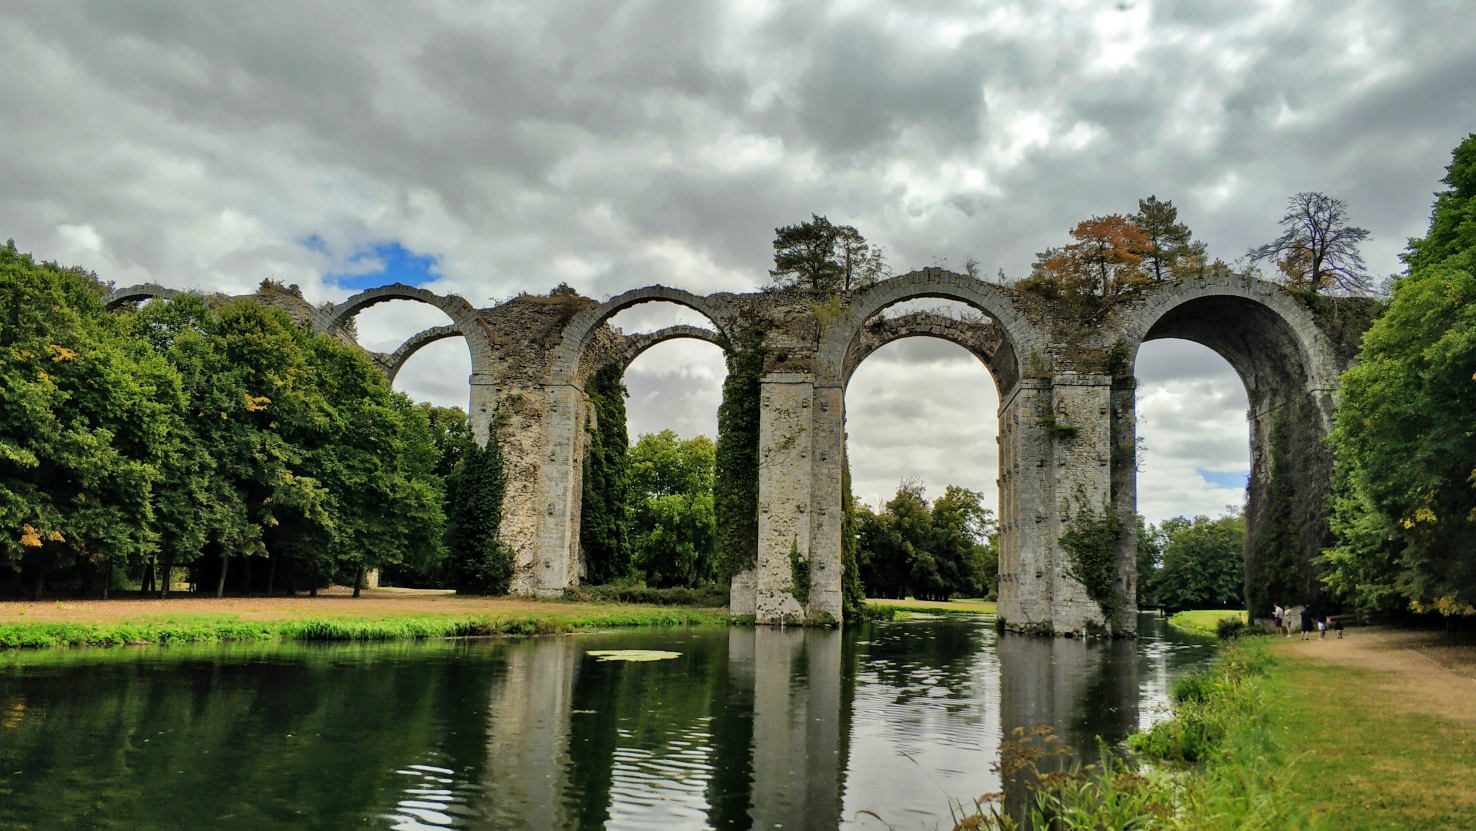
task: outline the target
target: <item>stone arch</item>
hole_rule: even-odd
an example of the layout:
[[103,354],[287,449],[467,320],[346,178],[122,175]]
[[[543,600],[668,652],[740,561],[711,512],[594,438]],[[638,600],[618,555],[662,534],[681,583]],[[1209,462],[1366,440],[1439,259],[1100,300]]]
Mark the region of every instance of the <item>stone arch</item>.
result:
[[960,346],[981,362],[987,370],[993,371],[991,364],[1005,341],[999,327],[992,323],[972,323],[929,312],[919,312],[892,319],[877,318],[862,327],[859,338],[854,339],[846,355],[843,374],[847,384],[860,364],[873,353],[889,343],[912,337],[930,337],[947,341]]
[[136,303],[150,298],[171,299],[182,292],[153,283],[149,283],[116,289],[108,294],[103,301],[106,309],[113,310],[118,308],[127,303]]
[[398,373],[409,359],[421,349],[431,344],[445,339],[464,336],[460,330],[453,326],[437,326],[423,331],[413,336],[383,360],[384,374],[392,386]]
[[497,403],[493,372],[493,345],[476,308],[464,298],[457,295],[437,295],[425,289],[397,283],[363,291],[339,304],[316,313],[313,326],[318,332],[332,334],[342,332],[352,318],[365,308],[395,300],[407,300],[424,303],[440,309],[452,319],[452,325],[432,328],[411,338],[385,361],[386,373],[391,381],[410,355],[432,342],[456,335],[464,337],[470,353],[472,370],[468,414],[476,441],[486,442]]
[[[1013,290],[939,268],[927,268],[880,282],[853,295],[842,322],[823,338],[819,357],[820,375],[844,387],[859,361],[855,356],[866,336],[864,330],[871,319],[888,307],[907,300],[933,298],[962,302],[977,309],[990,318],[1001,339],[986,363],[1003,399],[1021,378],[1020,355],[1045,352],[1035,327],[1020,310]],[[950,330],[944,330],[943,335],[955,334]]]
[[556,385],[579,385],[582,381],[582,365],[586,346],[593,332],[606,323],[611,317],[627,308],[651,302],[671,302],[694,310],[712,322],[716,330],[714,338],[727,336],[724,325],[726,317],[721,309],[708,298],[682,290],[657,285],[623,293],[598,306],[578,312],[563,329],[560,341],[553,354],[550,383]]
[[1166,285],[1129,313],[1123,335],[1133,362],[1143,341],[1174,337],[1202,344],[1221,355],[1237,370],[1253,399],[1267,384],[1277,384],[1282,392],[1292,382],[1319,399],[1327,399],[1327,418],[1331,417],[1331,400],[1342,367],[1334,348],[1307,307],[1275,283],[1221,271],[1206,276]]
[[1333,423],[1338,378],[1344,362],[1307,305],[1275,283],[1223,271],[1165,286],[1125,313],[1122,332],[1134,366],[1142,342],[1173,337],[1201,344],[1224,358],[1237,371],[1247,392],[1251,473],[1248,488],[1245,591],[1252,613],[1265,617],[1273,601],[1314,603],[1322,596],[1314,561],[1329,540],[1327,513],[1334,462],[1324,440]]
[[644,352],[661,343],[679,339],[689,339],[702,341],[722,347],[720,335],[710,330],[690,325],[676,325],[648,333],[640,333],[623,337],[622,349],[614,358],[621,368],[622,373]]

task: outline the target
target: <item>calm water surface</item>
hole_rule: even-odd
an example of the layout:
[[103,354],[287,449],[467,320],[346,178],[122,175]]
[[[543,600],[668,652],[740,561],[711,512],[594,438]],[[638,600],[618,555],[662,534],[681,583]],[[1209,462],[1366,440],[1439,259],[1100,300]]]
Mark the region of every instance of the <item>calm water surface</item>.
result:
[[[0,829],[573,829],[860,829],[885,827],[856,811],[874,810],[899,829],[949,827],[948,804],[1000,788],[989,768],[1001,737],[1017,726],[1051,725],[1076,747],[1093,748],[1097,735],[1113,743],[1164,714],[1169,683],[1210,656],[1211,642],[1177,634],[1145,615],[1139,640],[1107,643],[996,635],[987,619],[960,616],[870,625],[845,632],[731,628],[629,631],[561,637],[373,645],[181,647],[0,654]],[[676,659],[645,663],[599,661],[588,650],[655,649],[681,653]]]

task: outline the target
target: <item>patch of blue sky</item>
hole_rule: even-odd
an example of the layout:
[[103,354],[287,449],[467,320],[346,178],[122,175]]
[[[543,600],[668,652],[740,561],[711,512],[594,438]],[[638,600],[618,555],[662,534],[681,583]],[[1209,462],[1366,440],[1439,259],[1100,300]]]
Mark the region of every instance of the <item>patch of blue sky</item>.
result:
[[[437,280],[438,257],[418,254],[406,248],[396,241],[378,243],[359,250],[347,260],[343,271],[326,274],[324,279],[343,289],[355,291],[396,283],[419,287]],[[303,240],[302,244],[311,250],[328,253],[327,245],[319,236],[313,235]]]
[[1208,483],[1218,488],[1237,490],[1244,490],[1248,486],[1249,472],[1227,472],[1213,471],[1201,468],[1196,468],[1196,474]]

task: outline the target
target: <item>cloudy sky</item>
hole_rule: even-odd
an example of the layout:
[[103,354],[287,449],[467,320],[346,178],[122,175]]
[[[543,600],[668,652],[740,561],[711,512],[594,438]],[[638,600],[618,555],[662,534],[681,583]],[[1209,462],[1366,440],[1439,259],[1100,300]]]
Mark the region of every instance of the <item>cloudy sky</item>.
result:
[[[219,3],[107,1],[0,5],[0,234],[42,257],[86,266],[121,285],[152,280],[179,287],[245,292],[267,277],[300,284],[312,300],[341,299],[360,287],[398,279],[485,303],[565,282],[596,298],[655,281],[696,291],[747,290],[764,281],[774,227],[817,213],[854,225],[885,248],[897,271],[977,257],[988,274],[1024,275],[1035,251],[1063,242],[1067,228],[1090,215],[1130,210],[1148,193],[1172,200],[1213,254],[1230,260],[1271,237],[1288,194],[1316,189],[1347,200],[1353,220],[1374,234],[1365,252],[1375,274],[1395,272],[1404,238],[1421,233],[1450,149],[1476,125],[1476,17],[1469,2],[1028,2],[765,2],[289,2]],[[868,499],[887,495],[902,475],[922,475],[936,494],[949,481],[993,491],[994,390],[982,368],[949,345],[908,341],[868,359],[847,393],[857,490]],[[1247,459],[1243,389],[1221,360],[1190,344],[1162,342],[1140,357],[1142,431],[1147,444],[1141,506],[1149,518],[1218,510],[1239,500]],[[711,432],[723,364],[709,345],[673,343],[649,352],[630,372],[632,428]],[[466,357],[459,344],[445,341],[422,353],[402,379],[416,397],[464,401]],[[393,303],[360,320],[367,346],[389,348],[440,314]],[[683,318],[668,311],[621,318],[627,332]]]

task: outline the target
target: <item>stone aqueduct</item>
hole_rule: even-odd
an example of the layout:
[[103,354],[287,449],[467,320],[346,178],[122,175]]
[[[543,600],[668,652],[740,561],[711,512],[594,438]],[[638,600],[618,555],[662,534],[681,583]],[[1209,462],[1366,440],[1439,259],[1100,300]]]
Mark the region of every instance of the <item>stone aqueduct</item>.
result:
[[[661,286],[636,289],[601,303],[573,294],[526,295],[480,310],[465,300],[399,284],[364,291],[340,304],[313,307],[292,293],[266,287],[254,297],[285,309],[302,325],[352,341],[354,315],[377,302],[412,300],[436,306],[453,321],[414,336],[392,354],[370,353],[390,379],[418,349],[443,338],[465,338],[471,357],[469,413],[476,436],[484,441],[495,426],[510,472],[501,534],[516,553],[515,592],[550,595],[579,583],[582,462],[594,414],[583,387],[594,372],[613,361],[623,369],[642,351],[667,339],[696,338],[728,347],[762,326],[766,355],[761,395],[757,566],[733,578],[732,609],[768,624],[841,613],[841,485],[845,448],[844,390],[855,368],[870,352],[896,339],[925,336],[956,342],[985,364],[999,389],[1000,614],[1014,627],[1065,634],[1133,630],[1136,571],[1136,452],[1134,359],[1143,341],[1175,337],[1204,344],[1228,360],[1246,385],[1250,403],[1252,462],[1246,580],[1253,607],[1268,606],[1263,552],[1276,512],[1290,513],[1294,553],[1304,572],[1326,539],[1325,502],[1332,464],[1321,440],[1331,425],[1337,376],[1352,357],[1309,304],[1275,284],[1222,271],[1173,283],[1157,284],[1088,315],[1033,293],[934,268],[898,276],[858,291],[831,296],[793,290],[704,296]],[[1119,613],[1110,617],[1077,578],[1060,540],[1084,510],[1099,519],[1113,511],[1120,521],[1115,570]],[[680,304],[705,316],[713,328],[679,327],[626,336],[606,322],[625,308],[656,301]],[[982,313],[978,321],[929,313],[883,316],[888,306],[919,298],[962,302]],[[812,584],[805,607],[792,595],[791,547],[809,555]],[[160,285],[115,290],[107,301],[111,307],[176,293]]]

